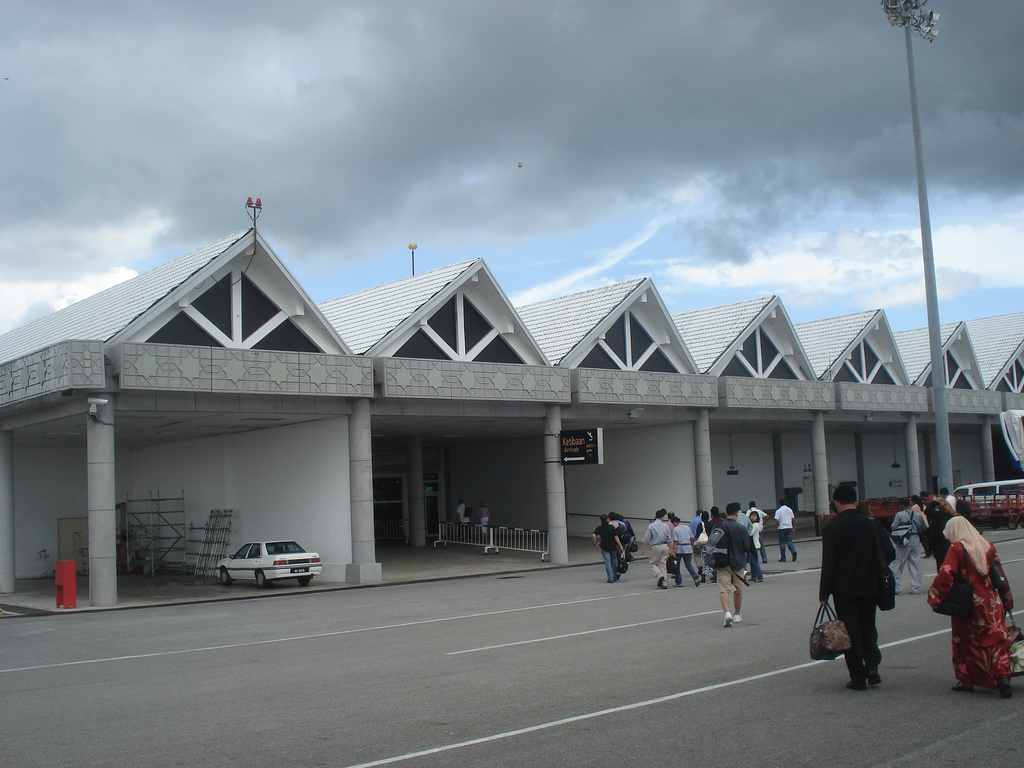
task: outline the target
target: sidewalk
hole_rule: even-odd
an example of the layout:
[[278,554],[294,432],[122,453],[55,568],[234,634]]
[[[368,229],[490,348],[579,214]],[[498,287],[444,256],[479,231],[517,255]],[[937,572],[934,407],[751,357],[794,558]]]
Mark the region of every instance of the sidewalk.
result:
[[[111,608],[94,608],[89,605],[88,576],[79,576],[77,583],[77,609],[61,609],[56,607],[56,588],[53,578],[17,580],[15,593],[0,595],[1,618],[129,609],[231,600],[266,598],[298,593],[366,588],[416,582],[490,575],[514,574],[534,570],[595,565],[603,568],[601,556],[589,537],[568,537],[569,565],[561,566],[541,561],[539,554],[507,551],[484,555],[481,548],[462,545],[420,548],[380,545],[377,549],[378,560],[382,565],[383,581],[376,584],[357,585],[314,579],[308,587],[301,587],[290,580],[260,590],[253,582],[237,581],[229,587],[224,587],[214,578],[204,585],[195,585],[192,578],[179,575],[119,575],[117,591],[118,606]],[[814,538],[813,518],[797,518],[797,541]],[[767,539],[770,561],[777,546],[777,537],[770,532]],[[637,553],[633,568],[647,568],[646,560]]]

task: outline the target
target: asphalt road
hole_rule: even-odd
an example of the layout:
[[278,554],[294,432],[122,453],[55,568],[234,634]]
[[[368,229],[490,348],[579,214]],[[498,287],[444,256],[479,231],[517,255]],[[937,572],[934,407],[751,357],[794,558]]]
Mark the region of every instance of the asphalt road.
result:
[[[930,611],[922,595],[899,597],[896,610],[880,614],[883,684],[864,692],[847,691],[844,662],[810,662],[806,642],[817,607],[819,546],[804,543],[795,572],[769,560],[767,580],[748,589],[741,625],[724,629],[716,586],[657,590],[644,563],[636,563],[621,583],[606,585],[602,565],[234,602],[27,618],[0,621],[0,764],[7,766],[356,766],[616,766],[634,764],[722,766],[1015,766],[1024,765],[1024,678],[1018,678],[1014,698],[952,692],[948,621]],[[1024,537],[1003,530],[993,535],[1012,585],[1018,585],[1024,614]],[[935,566],[926,560],[926,586]]]

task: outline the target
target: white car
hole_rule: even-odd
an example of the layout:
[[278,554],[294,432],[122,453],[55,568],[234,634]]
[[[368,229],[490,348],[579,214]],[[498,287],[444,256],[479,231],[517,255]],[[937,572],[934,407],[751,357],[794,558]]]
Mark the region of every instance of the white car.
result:
[[294,541],[269,541],[265,542],[246,543],[234,554],[219,561],[217,567],[221,584],[228,586],[236,579],[254,579],[259,587],[266,587],[271,580],[296,579],[300,585],[305,586],[309,584],[312,577],[321,573],[321,558],[317,553],[307,552]]

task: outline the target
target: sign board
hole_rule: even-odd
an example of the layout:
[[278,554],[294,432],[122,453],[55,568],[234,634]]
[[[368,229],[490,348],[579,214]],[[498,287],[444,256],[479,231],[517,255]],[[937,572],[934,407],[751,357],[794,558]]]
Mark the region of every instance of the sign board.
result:
[[563,464],[603,464],[603,428],[593,428],[581,430],[560,431],[561,455]]

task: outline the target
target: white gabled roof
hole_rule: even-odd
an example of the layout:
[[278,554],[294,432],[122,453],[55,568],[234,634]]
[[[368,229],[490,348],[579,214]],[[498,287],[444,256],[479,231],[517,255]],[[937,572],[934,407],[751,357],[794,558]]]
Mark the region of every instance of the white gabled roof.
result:
[[776,297],[768,296],[716,307],[695,310],[671,316],[698,367],[699,373],[707,373],[737,339],[754,324],[759,315]]
[[[943,355],[952,355],[972,389],[985,389],[984,382],[966,323],[961,321],[941,324],[940,331]],[[932,371],[929,337],[929,329],[927,327],[900,331],[894,334],[908,374],[914,384],[924,385]]]
[[986,388],[992,388],[1006,372],[1024,353],[1024,312],[966,321],[967,326]]
[[[455,299],[466,313],[465,301],[492,327],[484,340],[499,337],[527,364],[547,364],[547,358],[481,258],[444,267],[323,303],[319,309],[357,354],[376,356],[392,356],[420,330],[432,334],[428,324],[431,318],[446,302]],[[475,360],[481,349],[475,345],[472,349],[448,350],[454,360]],[[441,342],[440,337],[433,335],[434,341]]]
[[908,384],[909,382],[884,310],[878,309],[797,324],[795,328],[818,378],[831,381],[850,357],[855,347],[870,337],[871,347],[883,362],[890,376],[896,384]]
[[572,350],[605,318],[618,306],[642,283],[644,279],[635,279],[515,308],[548,358],[556,366]]
[[[898,331],[894,334],[906,371],[913,384],[921,384],[930,372],[931,358],[929,339],[929,329],[925,327]],[[962,324],[957,322],[943,323],[940,327],[940,336],[944,352],[948,347],[951,335]]]
[[239,232],[77,302],[61,310],[0,336],[0,363],[19,358],[38,350],[69,339],[107,341],[199,270],[235,245],[248,232]]
[[[519,307],[517,311],[529,328],[547,356],[554,364],[576,368],[625,312],[630,312],[657,345],[664,356],[682,373],[697,373],[696,364],[685,345],[653,283],[649,278],[639,278]],[[633,364],[642,365],[644,357]]]
[[878,313],[877,309],[853,314],[801,323],[794,326],[817,376],[821,378],[859,339],[862,333]]
[[733,362],[737,362],[744,344],[758,328],[761,332],[755,340],[760,350],[760,338],[766,337],[776,350],[776,356],[769,362],[772,370],[766,369],[760,374],[769,377],[783,362],[798,379],[810,380],[815,378],[814,370],[781,300],[776,295],[675,315],[673,319],[701,368],[701,373],[717,376],[725,375]]
[[431,299],[441,292],[479,260],[473,260],[447,266],[321,303],[318,308],[356,354],[364,354],[413,315]]

